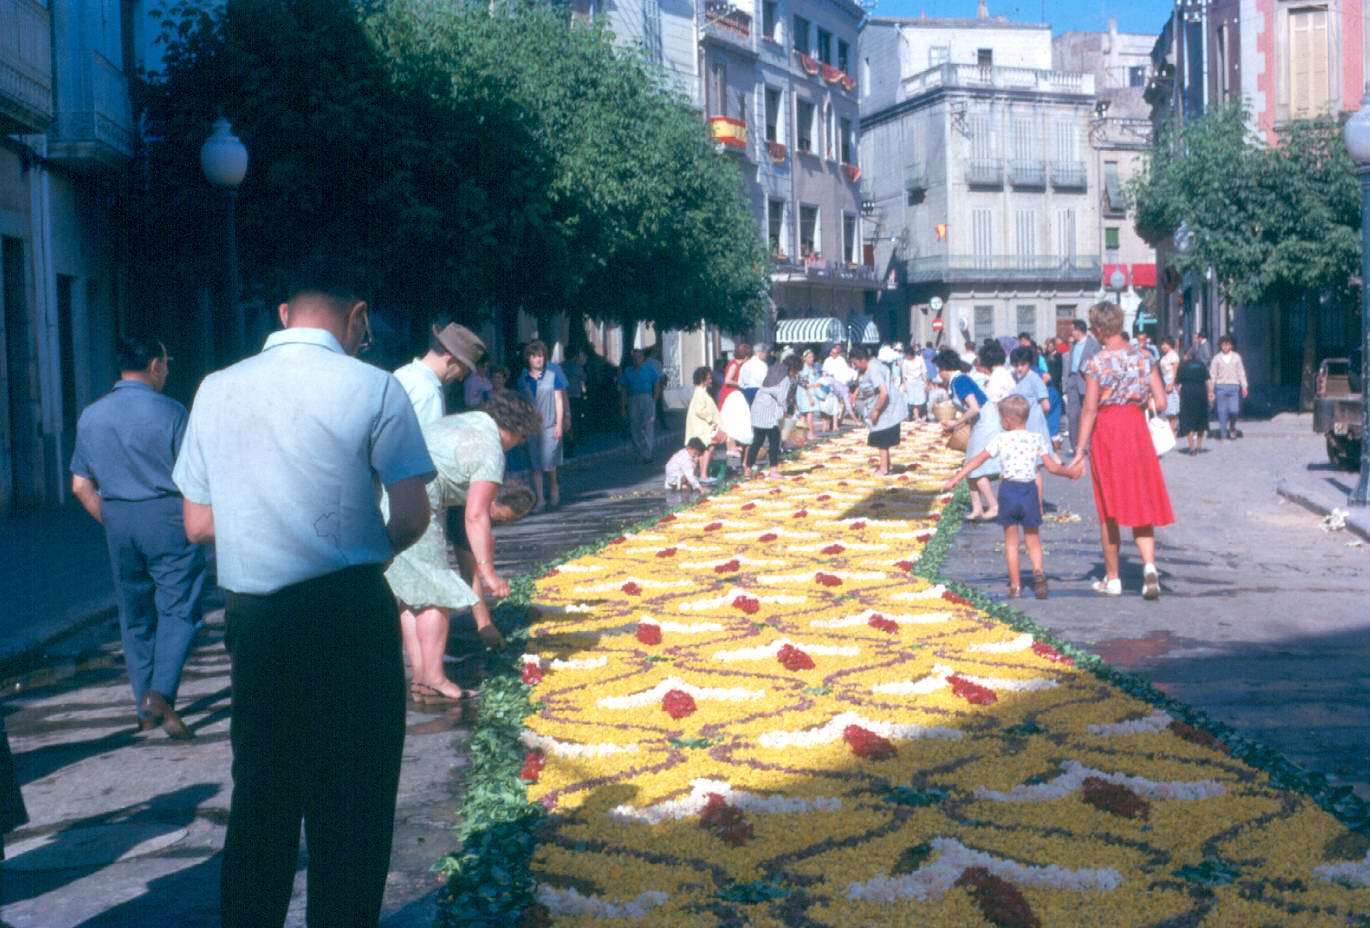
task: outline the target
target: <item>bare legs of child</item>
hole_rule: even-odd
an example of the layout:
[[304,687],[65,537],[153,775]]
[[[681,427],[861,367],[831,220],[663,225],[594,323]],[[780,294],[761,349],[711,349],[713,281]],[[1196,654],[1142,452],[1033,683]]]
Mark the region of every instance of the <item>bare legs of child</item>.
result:
[[991,480],[987,477],[969,479],[971,511],[969,518],[973,521],[989,520],[994,518],[998,515],[997,499],[994,495]]
[[[1033,571],[1033,587],[1036,598],[1046,600],[1048,593],[1043,563],[1043,555],[1039,529],[1034,527],[1024,527],[1022,531],[1023,539]],[[1009,598],[1018,598],[1021,590],[1019,542],[1019,526],[1009,525],[1004,527],[1005,537],[1005,558],[1009,579]]]

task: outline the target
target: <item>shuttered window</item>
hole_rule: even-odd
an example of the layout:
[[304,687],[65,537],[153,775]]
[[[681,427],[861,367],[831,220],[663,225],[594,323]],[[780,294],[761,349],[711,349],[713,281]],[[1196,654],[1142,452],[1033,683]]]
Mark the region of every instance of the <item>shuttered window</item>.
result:
[[1328,14],[1325,8],[1291,10],[1289,14],[1290,118],[1309,118],[1325,114],[1328,110],[1329,94]]
[[1017,117],[1012,121],[1013,137],[1013,159],[1021,161],[1041,161],[1042,159],[1036,137],[1036,125],[1033,119],[1026,117]]
[[988,113],[973,115],[969,120],[971,135],[972,159],[989,159],[993,157],[992,123]]
[[977,257],[976,266],[990,267],[990,258],[994,253],[994,247],[992,217],[992,210],[983,208],[972,209],[972,226],[973,254]]
[[1076,218],[1074,209],[1062,209],[1057,211],[1057,238],[1058,256],[1062,258],[1073,258],[1076,253]]
[[990,305],[976,305],[974,309],[974,331],[973,336],[977,344],[995,335],[994,315],[994,307]]
[[1024,257],[1033,257],[1037,251],[1037,211],[1029,209],[1019,209],[1016,214],[1016,246],[1018,255]]
[[1055,120],[1054,144],[1055,150],[1054,157],[1057,162],[1074,162],[1079,161],[1077,127],[1073,119],[1062,117]]

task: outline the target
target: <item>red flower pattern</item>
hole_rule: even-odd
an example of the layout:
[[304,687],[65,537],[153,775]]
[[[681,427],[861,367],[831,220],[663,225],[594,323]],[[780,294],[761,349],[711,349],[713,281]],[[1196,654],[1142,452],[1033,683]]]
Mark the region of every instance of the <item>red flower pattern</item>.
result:
[[825,555],[838,555],[842,553],[846,550],[841,544],[835,543],[822,549],[821,553]]
[[787,670],[794,671],[813,669],[815,665],[811,657],[805,652],[789,644],[785,644],[776,655],[778,660]]
[[718,522],[714,522],[707,524],[702,531],[709,532],[717,531],[722,528],[722,523]]
[[738,571],[741,565],[737,559],[733,559],[726,562],[719,564],[714,567],[714,571],[719,574]]
[[868,620],[868,625],[879,630],[889,633],[897,633],[899,629],[898,623],[892,620],[886,618],[879,614],[872,614]]
[[652,623],[639,623],[636,632],[636,639],[641,643],[645,645],[657,645],[661,643],[662,639],[662,631],[659,625]]
[[534,686],[541,682],[543,678],[543,674],[539,665],[535,663],[525,662],[522,670],[521,679],[523,683],[530,686]]
[[754,614],[760,610],[760,602],[755,598],[744,595],[738,595],[733,601],[732,606],[746,614]]
[[1044,642],[1034,642],[1030,649],[1039,656],[1051,662],[1063,664],[1067,666],[1073,666],[1074,662],[1073,658],[1062,654]]
[[621,590],[624,593],[631,596],[636,596],[642,594],[642,588],[636,583],[631,581],[622,585]]
[[861,726],[852,724],[845,727],[842,738],[849,746],[853,754],[864,759],[881,760],[895,757],[897,753],[895,746],[887,739]]
[[838,586],[842,584],[842,579],[834,575],[821,572],[815,574],[815,581],[821,585],[832,587]]
[[697,709],[697,705],[690,694],[681,690],[671,690],[664,695],[662,701],[662,709],[676,721],[694,713]]
[[997,695],[994,691],[958,675],[954,674],[947,678],[947,682],[952,686],[954,695],[963,699],[974,705],[990,705],[997,702]]
[[768,543],[776,541],[778,537],[775,533],[765,533],[758,538],[758,541],[762,543]]
[[523,765],[519,775],[520,779],[530,783],[537,783],[541,770],[546,762],[542,751],[526,751]]
[[706,804],[700,815],[700,826],[731,846],[742,846],[753,837],[753,828],[737,807],[729,805],[720,793],[709,793],[706,798]]

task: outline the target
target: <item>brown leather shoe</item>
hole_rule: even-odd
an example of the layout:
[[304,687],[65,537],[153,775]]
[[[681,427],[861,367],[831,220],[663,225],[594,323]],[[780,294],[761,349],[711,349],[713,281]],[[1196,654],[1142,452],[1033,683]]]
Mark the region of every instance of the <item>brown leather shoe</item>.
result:
[[177,740],[190,740],[193,735],[180,717],[162,695],[154,690],[149,690],[146,694],[143,701],[143,709],[154,722],[159,721],[163,729],[170,738]]

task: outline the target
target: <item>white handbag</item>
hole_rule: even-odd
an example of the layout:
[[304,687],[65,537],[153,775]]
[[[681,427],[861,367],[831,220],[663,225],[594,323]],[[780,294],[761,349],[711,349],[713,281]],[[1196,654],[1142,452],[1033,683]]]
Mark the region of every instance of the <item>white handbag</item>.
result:
[[1165,418],[1148,413],[1148,428],[1152,442],[1158,457],[1164,456],[1168,452],[1176,447],[1177,441],[1174,433],[1169,423]]

